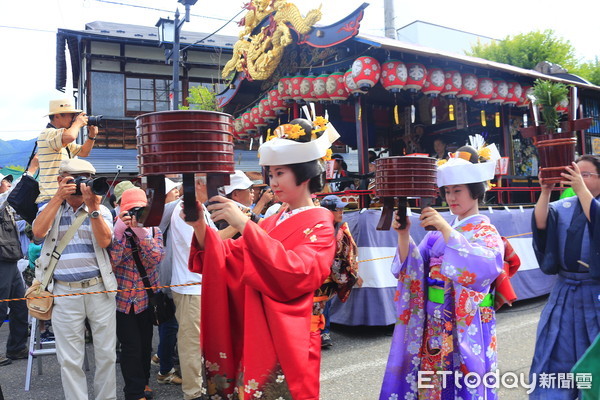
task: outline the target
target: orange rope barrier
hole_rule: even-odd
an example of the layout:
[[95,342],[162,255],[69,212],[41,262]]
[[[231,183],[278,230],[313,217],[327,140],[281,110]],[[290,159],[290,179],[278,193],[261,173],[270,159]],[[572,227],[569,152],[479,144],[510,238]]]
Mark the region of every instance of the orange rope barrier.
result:
[[201,281],[196,283],[192,283],[173,285],[145,287],[126,289],[121,289],[105,291],[101,291],[81,293],[64,294],[60,295],[54,295],[34,297],[22,298],[6,299],[0,300],[0,302],[18,301],[22,300],[33,299],[54,298],[59,297],[66,297],[83,295],[87,295],[107,293],[112,293],[143,290],[152,289],[159,289],[173,287],[180,287],[197,285],[201,285]]
[[[201,281],[196,283],[192,283],[173,285],[155,286],[146,288],[146,287],[135,288],[127,289],[121,289],[106,291],[100,291],[83,293],[79,293],[56,295],[45,296],[35,297],[29,297],[29,299],[41,299],[45,298],[66,297],[83,295],[87,295],[107,293],[113,293],[144,290],[151,289],[158,289],[174,287],[183,287],[187,286],[202,285]],[[362,260],[358,261],[358,263],[361,263],[394,258],[394,256],[386,256],[377,258]],[[5,302],[26,300],[28,298],[16,298],[12,299],[0,299],[0,302]],[[508,239],[532,234],[532,231],[527,233],[519,234],[505,237]]]

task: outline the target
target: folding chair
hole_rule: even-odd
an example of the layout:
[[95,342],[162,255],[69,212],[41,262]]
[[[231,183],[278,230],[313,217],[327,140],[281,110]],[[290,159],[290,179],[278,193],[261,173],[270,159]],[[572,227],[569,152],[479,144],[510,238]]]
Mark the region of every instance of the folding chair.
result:
[[[31,328],[29,344],[29,353],[26,374],[25,391],[29,391],[31,382],[34,356],[38,358],[38,375],[43,375],[42,356],[55,355],[56,353],[55,341],[51,341],[41,342],[41,334],[38,328],[39,324],[37,319],[32,317],[31,320]],[[84,346],[85,351],[84,354],[84,367],[86,371],[89,371],[89,364],[88,359],[87,350]]]

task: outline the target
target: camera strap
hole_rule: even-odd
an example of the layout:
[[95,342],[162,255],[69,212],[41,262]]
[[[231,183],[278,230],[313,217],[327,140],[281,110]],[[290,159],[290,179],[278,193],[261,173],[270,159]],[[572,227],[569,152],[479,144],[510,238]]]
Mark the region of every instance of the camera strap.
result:
[[132,256],[136,265],[139,274],[146,289],[147,294],[150,299],[154,296],[154,292],[150,289],[151,285],[148,278],[147,273],[140,258],[139,253],[139,249],[133,237],[136,234],[129,228],[127,228],[127,239],[130,244],[132,251]]

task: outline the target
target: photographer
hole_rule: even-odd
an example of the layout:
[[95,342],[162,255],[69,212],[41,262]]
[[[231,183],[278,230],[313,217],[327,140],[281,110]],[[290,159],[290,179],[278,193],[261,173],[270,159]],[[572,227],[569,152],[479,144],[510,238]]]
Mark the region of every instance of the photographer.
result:
[[47,289],[55,294],[70,294],[96,292],[100,293],[55,298],[52,317],[58,359],[61,369],[62,386],[67,400],[84,400],[88,398],[87,382],[83,368],[85,339],[84,335],[86,318],[92,330],[96,369],[93,381],[95,397],[99,399],[116,399],[115,352],[116,345],[115,294],[101,292],[116,290],[117,284],[106,248],[112,243],[112,216],[109,210],[101,204],[101,193],[97,189],[108,190],[108,185],[96,187],[97,181],[90,180],[96,169],[87,161],[79,159],[67,159],[61,163],[58,172],[58,188],[54,196],[41,209],[33,223],[32,229],[36,242],[45,239],[41,254],[36,264],[36,279],[41,282],[48,269],[51,257],[58,243],[72,225],[79,224],[75,234],[65,247],[54,269],[51,282]]
[[119,290],[128,290],[118,293],[116,298],[117,308],[117,336],[121,344],[121,371],[125,382],[124,391],[126,400],[134,400],[145,398],[150,391],[149,384],[154,316],[154,311],[150,306],[151,298],[156,290],[150,289],[133,291],[130,289],[157,286],[159,282],[157,267],[164,256],[163,237],[160,229],[155,227],[147,228],[138,226],[137,222],[147,204],[146,192],[138,188],[132,188],[123,192],[121,199],[121,211],[115,223],[111,254],[111,259]]
[[[50,200],[55,194],[58,188],[56,177],[61,161],[77,156],[86,158],[90,153],[98,134],[98,127],[89,125],[88,116],[81,110],[75,108],[73,99],[60,99],[50,101],[48,114],[50,121],[44,130],[37,139],[38,153],[40,164],[39,182],[40,186],[40,194],[35,203],[44,203]],[[75,143],[80,130],[83,126],[88,126],[88,137],[84,144],[80,145]]]

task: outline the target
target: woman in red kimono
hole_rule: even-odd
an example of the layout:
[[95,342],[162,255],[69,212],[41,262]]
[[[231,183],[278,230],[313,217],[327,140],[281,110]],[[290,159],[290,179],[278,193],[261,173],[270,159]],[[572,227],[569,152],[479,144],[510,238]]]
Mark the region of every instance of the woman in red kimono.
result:
[[203,274],[203,289],[201,311],[202,351],[205,365],[207,392],[210,398],[235,399],[291,399],[295,400],[318,399],[321,339],[318,332],[311,332],[311,318],[314,293],[329,274],[335,250],[335,243],[332,213],[312,204],[311,193],[320,191],[324,182],[324,169],[320,159],[328,154],[331,143],[340,135],[320,116],[312,124],[306,120],[295,120],[276,129],[274,137],[259,148],[260,165],[267,166],[272,190],[287,206],[258,225],[253,222],[230,200],[220,196],[213,197],[208,207],[213,220],[225,220],[243,235],[237,240],[221,240],[216,232],[207,229],[203,217],[192,223],[195,232],[190,255],[190,270]]

